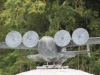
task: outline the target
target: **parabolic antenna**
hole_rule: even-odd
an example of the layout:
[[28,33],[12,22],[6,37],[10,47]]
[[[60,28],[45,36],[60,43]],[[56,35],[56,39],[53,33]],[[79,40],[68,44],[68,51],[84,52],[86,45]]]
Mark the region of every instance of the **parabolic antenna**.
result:
[[79,28],[75,30],[72,35],[72,40],[73,40],[75,44],[79,45],[83,45],[84,44],[88,41],[89,37],[88,31],[86,29],[82,28]]
[[59,31],[55,34],[54,39],[55,42],[58,46],[63,47],[68,45],[71,39],[69,32],[65,30],[61,30]]
[[36,46],[38,42],[39,38],[38,34],[34,31],[30,31],[26,32],[23,36],[23,43],[25,46],[30,48]]
[[9,32],[6,36],[5,40],[7,45],[12,48],[18,47],[21,43],[22,41],[22,37],[20,33],[16,31],[13,31]]

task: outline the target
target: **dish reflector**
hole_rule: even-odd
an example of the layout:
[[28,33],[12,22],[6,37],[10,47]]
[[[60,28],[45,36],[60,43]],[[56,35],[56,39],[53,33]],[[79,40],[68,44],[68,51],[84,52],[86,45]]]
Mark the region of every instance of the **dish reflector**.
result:
[[39,38],[38,34],[34,31],[30,31],[26,32],[23,36],[23,43],[25,46],[30,48],[36,46],[38,42]]
[[22,41],[22,37],[20,33],[16,31],[13,31],[9,32],[6,36],[5,40],[7,45],[12,48],[18,47],[21,43]]
[[63,47],[68,45],[71,39],[69,32],[65,30],[61,30],[59,31],[55,34],[54,39],[55,42],[58,46]]
[[89,35],[87,30],[83,28],[79,28],[75,30],[72,35],[72,38],[75,44],[79,45],[83,45],[84,44],[88,41],[89,37]]

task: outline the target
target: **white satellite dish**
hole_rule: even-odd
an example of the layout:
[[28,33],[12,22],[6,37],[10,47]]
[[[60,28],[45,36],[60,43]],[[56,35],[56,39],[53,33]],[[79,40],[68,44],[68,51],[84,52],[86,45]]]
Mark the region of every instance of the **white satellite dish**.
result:
[[21,43],[22,41],[22,37],[20,33],[16,31],[13,31],[9,32],[6,36],[5,40],[7,45],[12,48],[18,47]]
[[79,28],[75,30],[72,35],[72,40],[73,40],[75,44],[79,45],[83,45],[84,44],[88,41],[89,37],[88,31],[86,29],[82,28]]
[[58,46],[63,47],[68,45],[71,39],[69,32],[65,30],[61,30],[59,31],[55,34],[54,39],[55,42]]
[[37,45],[39,38],[38,34],[34,31],[30,31],[26,32],[23,36],[23,44],[27,47],[31,48]]

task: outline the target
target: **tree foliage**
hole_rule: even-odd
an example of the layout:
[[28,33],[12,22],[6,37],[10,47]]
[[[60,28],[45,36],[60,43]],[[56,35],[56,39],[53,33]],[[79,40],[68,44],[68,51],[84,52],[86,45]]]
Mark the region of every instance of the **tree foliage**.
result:
[[[75,29],[80,27],[88,30],[90,37],[100,36],[100,13],[100,1],[98,0],[1,0],[0,3],[0,41],[3,42],[5,41],[6,34],[10,31],[15,30],[19,31],[22,35],[27,31],[32,30],[36,31],[39,34],[40,38],[45,35],[51,36],[53,37],[55,33],[59,30],[63,29],[69,31],[71,35]],[[37,51],[29,50],[9,50],[1,49],[0,52],[0,74],[3,75],[12,75],[20,72],[29,70],[34,69],[37,65],[41,65],[43,63],[38,63],[28,60],[26,56],[30,54],[34,54],[38,52]],[[100,49],[99,45],[90,45],[91,49],[91,58],[87,58],[89,57],[86,55],[80,55],[68,60],[68,61],[64,63],[64,65],[68,65],[72,68],[80,69],[85,71],[99,75],[100,75],[100,59],[99,61],[100,55]],[[67,49],[72,50],[77,50],[86,49],[85,45],[81,47],[69,48]]]

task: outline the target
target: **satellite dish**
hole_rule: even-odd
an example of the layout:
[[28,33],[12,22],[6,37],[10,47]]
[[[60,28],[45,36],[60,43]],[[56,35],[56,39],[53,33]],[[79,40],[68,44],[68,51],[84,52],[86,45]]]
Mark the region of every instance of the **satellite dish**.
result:
[[38,42],[39,38],[38,34],[34,31],[30,31],[26,32],[23,36],[23,43],[25,46],[30,48],[36,46]]
[[83,45],[84,44],[88,41],[89,37],[88,31],[86,29],[82,28],[79,28],[75,30],[72,35],[72,40],[73,40],[75,44],[79,45]]
[[22,37],[20,33],[16,31],[13,31],[9,32],[6,36],[5,40],[7,45],[12,48],[18,47],[21,43],[22,41]]
[[69,32],[65,30],[61,30],[59,31],[55,34],[54,39],[55,42],[58,46],[63,47],[68,45],[71,39]]

